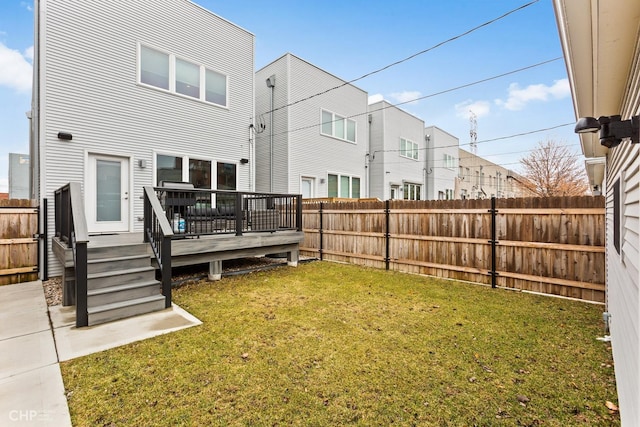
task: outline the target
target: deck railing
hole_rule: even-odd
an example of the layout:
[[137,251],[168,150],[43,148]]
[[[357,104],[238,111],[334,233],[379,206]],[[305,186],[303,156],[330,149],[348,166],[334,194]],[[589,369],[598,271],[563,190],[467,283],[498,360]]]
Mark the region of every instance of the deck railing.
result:
[[171,263],[171,239],[174,234],[168,220],[165,215],[153,187],[144,187],[144,241],[150,243],[154,256],[159,267],[161,278],[163,295],[165,296],[165,308],[171,307],[171,276],[172,272]]
[[248,233],[290,230],[302,231],[302,196],[298,195],[215,190],[156,187],[154,190],[174,233],[172,238],[194,237],[205,235],[228,234],[234,233],[238,236]]
[[72,293],[75,299],[76,313],[76,327],[88,326],[87,297],[87,250],[88,236],[86,219],[80,184],[72,181],[54,192],[55,201],[55,236],[68,245],[72,249],[74,264],[74,274],[75,278]]

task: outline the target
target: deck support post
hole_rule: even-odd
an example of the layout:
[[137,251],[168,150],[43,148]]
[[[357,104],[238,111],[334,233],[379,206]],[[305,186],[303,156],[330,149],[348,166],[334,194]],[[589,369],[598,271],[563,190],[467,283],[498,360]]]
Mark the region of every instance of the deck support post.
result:
[[210,261],[209,263],[209,267],[208,280],[212,281],[216,281],[221,280],[222,276],[222,263],[221,259],[216,261]]
[[287,252],[287,262],[288,266],[296,267],[298,266],[299,256],[299,250],[296,248],[297,249]]

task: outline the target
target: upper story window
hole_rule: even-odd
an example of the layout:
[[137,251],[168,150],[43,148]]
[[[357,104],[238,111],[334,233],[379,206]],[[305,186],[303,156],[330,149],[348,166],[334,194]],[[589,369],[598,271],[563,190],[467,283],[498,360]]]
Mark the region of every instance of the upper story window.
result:
[[179,58],[174,55],[156,50],[140,44],[139,82],[143,84],[225,107],[228,107],[227,90],[227,76],[195,63]]
[[400,138],[400,154],[401,156],[413,159],[418,159],[418,144],[404,138]]
[[355,143],[356,141],[356,124],[355,120],[349,119],[324,109],[321,112],[321,133],[325,135]]
[[450,169],[455,169],[456,165],[456,158],[448,154],[444,154],[444,167]]

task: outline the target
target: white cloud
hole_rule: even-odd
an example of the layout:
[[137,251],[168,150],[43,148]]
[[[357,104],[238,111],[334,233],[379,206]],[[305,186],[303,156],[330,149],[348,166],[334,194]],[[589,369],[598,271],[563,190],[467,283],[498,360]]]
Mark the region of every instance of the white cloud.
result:
[[402,92],[391,93],[389,96],[398,103],[410,103],[415,104],[419,101],[416,99],[421,97],[421,92],[417,91],[404,91]]
[[25,1],[21,1],[20,5],[30,12],[33,11],[33,7],[31,3]]
[[461,118],[468,119],[472,110],[478,118],[480,117],[487,116],[490,112],[491,105],[490,102],[481,100],[477,101],[473,101],[469,99],[455,105],[456,115]]
[[[32,79],[32,66],[20,52],[9,48],[0,42],[0,69],[3,70],[0,74],[0,86],[7,86],[21,92],[27,92],[31,89]],[[29,50],[28,48],[25,54],[28,54]]]
[[373,94],[375,95],[370,95],[368,98],[368,104],[371,104],[384,100],[384,98],[382,94]]
[[34,48],[35,47],[31,46],[28,48],[24,50],[23,56],[27,59],[31,61],[33,61],[34,52]]
[[549,86],[542,84],[529,85],[525,88],[521,88],[516,82],[509,85],[509,95],[506,101],[499,99],[495,101],[496,105],[501,106],[509,110],[522,110],[530,101],[547,101],[551,99],[561,99],[570,96],[570,89],[568,80],[567,78],[554,81],[553,85]]

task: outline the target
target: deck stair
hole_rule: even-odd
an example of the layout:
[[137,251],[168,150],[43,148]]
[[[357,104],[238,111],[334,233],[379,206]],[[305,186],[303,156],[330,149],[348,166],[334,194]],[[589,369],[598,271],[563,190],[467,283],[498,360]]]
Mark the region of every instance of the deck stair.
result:
[[161,284],[155,277],[155,269],[151,264],[151,259],[148,253],[146,244],[129,244],[112,246],[89,247],[87,255],[87,301],[88,325],[90,326],[160,310],[165,309],[165,298],[162,294]]

